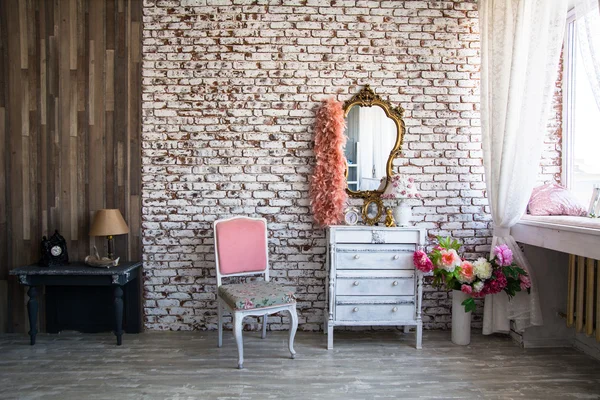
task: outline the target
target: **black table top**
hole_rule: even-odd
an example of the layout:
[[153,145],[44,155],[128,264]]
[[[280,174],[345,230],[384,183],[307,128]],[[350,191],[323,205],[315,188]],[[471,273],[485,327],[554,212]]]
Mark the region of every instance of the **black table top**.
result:
[[142,262],[122,262],[117,266],[108,268],[102,267],[95,267],[89,266],[83,262],[78,261],[76,262],[72,262],[67,265],[52,267],[44,267],[36,264],[22,267],[15,268],[9,271],[9,275],[46,275],[63,276],[67,275],[72,276],[79,276],[83,275],[92,276],[103,276],[120,275],[129,272],[142,265]]

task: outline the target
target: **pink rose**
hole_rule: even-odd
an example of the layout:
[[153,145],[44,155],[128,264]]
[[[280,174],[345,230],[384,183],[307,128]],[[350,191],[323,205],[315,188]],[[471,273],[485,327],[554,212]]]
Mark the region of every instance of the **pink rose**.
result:
[[500,266],[507,266],[511,265],[513,260],[513,256],[512,252],[505,243],[504,245],[496,246],[494,249],[494,253],[497,258],[497,261]]
[[460,267],[459,275],[458,280],[462,283],[472,283],[475,278],[474,268],[473,264],[468,261],[463,261]]
[[521,290],[526,290],[530,288],[531,287],[531,283],[530,278],[526,275],[519,275],[520,282],[520,286]]
[[414,264],[416,268],[423,272],[427,273],[432,271],[434,267],[433,264],[425,252],[421,250],[418,250],[414,252],[413,259]]
[[469,294],[469,296],[472,292],[472,287],[469,285],[463,284],[461,287],[461,291],[466,294]]
[[409,182],[413,183],[414,182],[414,178],[413,177],[409,177],[408,180]]

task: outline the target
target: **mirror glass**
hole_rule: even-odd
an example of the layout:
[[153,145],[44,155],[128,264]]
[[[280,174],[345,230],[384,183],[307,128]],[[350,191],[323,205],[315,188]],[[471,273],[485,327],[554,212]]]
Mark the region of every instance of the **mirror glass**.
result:
[[394,120],[388,117],[383,108],[376,105],[372,106],[363,106],[356,104],[348,111],[346,119],[346,129],[345,133],[347,138],[345,153],[348,165],[347,174],[347,181],[348,189],[352,191],[372,191],[377,190],[384,191],[386,182],[382,185],[381,180],[387,177],[387,165],[390,154],[396,143],[398,132],[398,128]]

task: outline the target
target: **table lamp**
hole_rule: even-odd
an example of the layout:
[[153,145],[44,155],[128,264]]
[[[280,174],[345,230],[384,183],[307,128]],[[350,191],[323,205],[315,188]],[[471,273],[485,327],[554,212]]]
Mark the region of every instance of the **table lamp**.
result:
[[114,259],[113,248],[113,235],[129,234],[129,228],[118,209],[102,209],[95,212],[90,232],[89,231],[90,236],[106,236],[108,240],[108,259]]

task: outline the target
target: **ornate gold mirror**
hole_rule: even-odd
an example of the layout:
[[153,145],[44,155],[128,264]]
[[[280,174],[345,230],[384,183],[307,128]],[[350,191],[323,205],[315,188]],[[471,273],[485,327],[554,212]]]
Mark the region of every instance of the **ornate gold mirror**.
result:
[[[346,121],[346,145],[345,152],[347,167],[346,171],[347,185],[347,191],[350,197],[361,198],[365,199],[363,210],[363,220],[369,225],[376,224],[383,213],[381,197],[392,175],[393,161],[400,152],[405,130],[403,115],[404,109],[399,106],[395,108],[367,85],[343,105]],[[376,204],[378,208],[376,215],[372,210]]]

